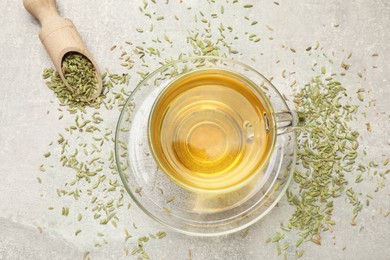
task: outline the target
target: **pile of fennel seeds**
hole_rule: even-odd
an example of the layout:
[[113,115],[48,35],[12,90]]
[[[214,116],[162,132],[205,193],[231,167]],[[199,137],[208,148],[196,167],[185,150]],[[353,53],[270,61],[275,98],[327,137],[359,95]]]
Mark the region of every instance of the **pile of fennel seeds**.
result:
[[92,96],[96,90],[98,82],[96,71],[91,61],[82,54],[74,52],[69,52],[64,57],[62,63],[62,71],[65,79],[73,91],[67,88],[57,72],[50,68],[43,71],[43,79],[49,79],[46,83],[49,89],[53,90],[61,105],[65,105],[74,108],[83,109],[87,106],[91,107],[98,108],[104,98],[104,94],[102,94],[98,97],[92,100]]
[[[225,15],[225,10],[232,7],[249,9],[254,7],[236,1],[221,5],[209,1],[211,6],[218,5],[217,11],[208,15],[206,11],[188,8],[187,13],[170,17],[162,16],[156,12],[153,6],[158,4],[153,1],[145,1],[139,9],[140,13],[148,22],[141,28],[135,28],[134,33],[142,35],[154,35],[153,41],[144,42],[140,41],[127,42],[122,46],[112,46],[110,50],[119,54],[119,64],[125,69],[125,73],[104,73],[104,90],[99,111],[81,104],[62,103],[70,107],[59,107],[59,119],[66,118],[67,122],[69,115],[61,111],[67,109],[71,113],[70,118],[73,122],[60,133],[58,139],[54,141],[45,157],[55,157],[60,159],[59,164],[75,174],[62,187],[58,187],[57,192],[64,202],[62,207],[52,207],[48,209],[57,212],[65,217],[72,217],[81,222],[86,219],[97,222],[108,231],[112,228],[122,231],[125,242],[124,252],[127,256],[133,254],[145,258],[149,258],[143,246],[158,237],[165,237],[165,232],[146,235],[136,238],[131,235],[131,229],[137,229],[136,223],[126,227],[129,223],[122,223],[120,216],[128,212],[130,201],[120,182],[113,156],[113,134],[119,111],[134,86],[154,69],[150,64],[165,64],[176,59],[193,55],[212,55],[240,59],[243,50],[233,42],[239,37],[244,37],[249,44],[261,46],[263,40],[273,41],[275,33],[271,25],[261,25],[258,21],[245,16],[242,20],[250,26],[247,32],[237,32],[233,26],[220,23],[219,19]],[[271,239],[276,243],[277,251],[285,251],[306,241],[319,242],[320,240],[315,231],[321,232],[327,228],[309,230],[306,238],[301,241],[299,236],[296,241],[282,242],[289,237],[285,230],[301,231],[300,221],[282,225],[283,233],[279,232],[280,237],[276,236]],[[196,25],[189,28],[185,36],[186,45],[181,45],[169,34],[157,29],[157,24],[170,21],[180,23],[183,17],[190,15]],[[322,87],[329,83],[341,86],[326,75],[326,70],[321,67],[320,71],[306,89],[296,81],[292,81],[291,86],[302,90],[302,95],[310,95],[310,84],[319,84],[321,95],[330,95],[329,98],[340,97],[347,91],[340,87],[338,92],[329,94]],[[288,198],[294,209],[298,209],[302,194],[295,194],[291,189]],[[93,243],[96,248],[104,246],[110,240],[100,231]],[[356,194],[348,188],[349,192],[345,196],[350,195],[353,210],[360,212],[361,202],[356,203]],[[87,207],[86,211],[75,212],[70,204],[81,203]],[[75,236],[81,236],[89,230],[83,230],[81,225],[75,228]],[[294,174],[295,185],[302,186],[302,176]],[[327,220],[326,214],[332,214],[327,205],[319,201],[313,201],[328,210],[323,219]],[[260,27],[264,27],[268,34],[251,33]],[[304,128],[299,134],[302,143],[305,137],[304,131],[311,132],[310,128]],[[88,133],[75,141],[74,131]],[[301,51],[292,47],[282,46],[293,54]],[[312,159],[308,156],[300,156],[300,161]],[[364,100],[363,92],[359,92],[359,100]],[[302,213],[296,210],[291,219]],[[169,57],[169,53],[176,53],[177,49],[183,51]],[[317,45],[311,46],[312,50],[319,50]],[[352,115],[357,112],[352,109],[348,112]],[[52,168],[42,164],[41,169]],[[303,251],[297,251],[297,256],[302,255]],[[345,185],[341,185],[343,190],[347,191]],[[315,221],[322,220],[320,215]],[[252,58],[253,63],[256,64],[256,59]],[[296,103],[301,102],[296,98]]]

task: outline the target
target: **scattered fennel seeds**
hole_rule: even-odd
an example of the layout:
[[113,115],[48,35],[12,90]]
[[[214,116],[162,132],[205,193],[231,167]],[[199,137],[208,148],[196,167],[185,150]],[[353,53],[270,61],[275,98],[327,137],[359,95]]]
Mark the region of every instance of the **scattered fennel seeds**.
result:
[[41,233],[42,235],[43,231],[42,227],[38,226],[37,228],[39,233]]
[[162,231],[160,231],[156,233],[156,237],[158,237],[160,239],[164,238],[166,235],[166,233]]
[[242,239],[246,238],[247,237],[249,233],[249,229],[244,229],[246,230],[242,231],[240,235]]
[[[87,203],[84,211],[71,210],[67,207],[62,207],[61,214],[67,217],[73,217],[81,222],[84,216],[88,219],[92,219],[102,226],[112,229],[119,228],[120,220],[118,212],[130,208],[129,198],[126,193],[123,186],[118,177],[118,172],[113,152],[113,148],[115,128],[115,123],[105,118],[117,118],[130,93],[127,89],[130,79],[128,73],[116,74],[108,72],[103,74],[104,98],[100,99],[100,109],[83,109],[84,105],[73,100],[71,104],[75,106],[67,120],[73,120],[68,127],[58,134],[58,139],[50,146],[53,151],[60,151],[58,156],[52,156],[53,160],[57,159],[60,167],[66,168],[68,172],[73,172],[64,186],[57,189],[58,197],[62,198],[69,202],[72,198],[76,202],[83,198],[83,203]],[[109,243],[105,237],[94,243],[97,248]],[[159,239],[165,237],[165,232],[156,234]],[[46,74],[54,74],[53,70],[45,70]],[[82,230],[76,230],[75,236],[79,235]],[[128,55],[122,53],[121,59]],[[129,58],[125,58],[127,62],[131,62]],[[132,65],[125,68],[131,70]],[[138,78],[132,84],[136,85]],[[146,257],[146,252],[140,252]],[[142,60],[137,63],[142,64]],[[58,77],[59,82],[62,83]]]
[[84,253],[83,256],[83,260],[90,260],[91,259],[89,255],[90,254],[88,251]]
[[64,216],[68,216],[69,212],[69,208],[67,207],[63,207],[62,210],[62,215]]
[[[348,183],[346,175],[354,171],[354,165],[358,154],[356,150],[358,146],[357,140],[359,133],[350,128],[349,123],[357,111],[357,106],[349,105],[346,100],[346,90],[341,83],[332,79],[326,80],[326,68],[322,67],[320,75],[314,78],[307,84],[298,90],[295,95],[294,102],[299,113],[304,114],[306,123],[297,131],[298,139],[298,165],[293,174],[294,183],[287,192],[288,202],[294,206],[295,210],[287,225],[282,225],[282,229],[288,232],[292,230],[296,231],[300,237],[295,243],[295,247],[299,247],[304,241],[310,241],[316,244],[321,245],[321,234],[326,231],[332,231],[335,224],[333,217],[333,200],[343,195]],[[362,205],[351,188],[346,191],[350,203],[354,206],[353,214],[355,219],[362,207]],[[279,233],[271,240],[277,244],[284,239],[284,234]],[[286,245],[277,247],[278,252]]]
[[39,171],[44,172],[46,171],[45,165],[43,164],[42,163],[39,167]]

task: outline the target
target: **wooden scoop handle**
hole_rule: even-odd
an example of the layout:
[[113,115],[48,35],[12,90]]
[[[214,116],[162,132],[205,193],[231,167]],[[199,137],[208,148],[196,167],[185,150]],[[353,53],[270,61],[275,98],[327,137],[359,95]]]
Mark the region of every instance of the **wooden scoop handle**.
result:
[[26,10],[37,19],[38,19],[41,25],[47,24],[50,20],[59,16],[56,5],[56,1],[54,0],[23,0],[23,4]]

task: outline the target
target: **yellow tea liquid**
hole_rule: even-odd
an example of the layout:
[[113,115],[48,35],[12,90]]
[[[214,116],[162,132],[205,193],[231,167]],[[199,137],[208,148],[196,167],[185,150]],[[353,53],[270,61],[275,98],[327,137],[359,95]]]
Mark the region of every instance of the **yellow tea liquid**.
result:
[[205,69],[188,73],[173,81],[160,95],[155,102],[149,123],[149,138],[155,160],[167,175],[183,187],[211,190],[217,190],[229,188],[243,182],[259,171],[259,167],[267,160],[275,138],[273,120],[270,109],[265,101],[264,93],[259,92],[251,81],[233,72],[218,69]]

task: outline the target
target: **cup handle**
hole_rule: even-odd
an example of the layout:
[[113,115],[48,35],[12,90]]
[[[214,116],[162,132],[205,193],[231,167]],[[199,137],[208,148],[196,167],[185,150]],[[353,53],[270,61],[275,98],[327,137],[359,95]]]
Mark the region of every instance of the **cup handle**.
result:
[[299,127],[299,122],[303,121],[303,119],[301,120],[297,112],[293,111],[283,111],[285,112],[280,112],[276,113],[276,115],[277,135],[280,135],[288,133],[293,131]]

